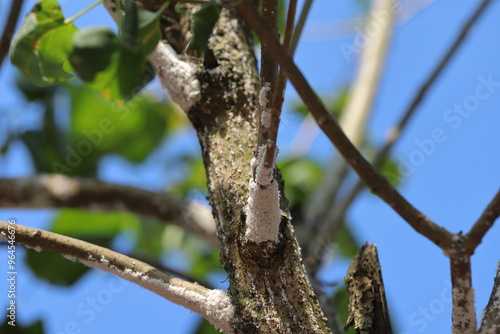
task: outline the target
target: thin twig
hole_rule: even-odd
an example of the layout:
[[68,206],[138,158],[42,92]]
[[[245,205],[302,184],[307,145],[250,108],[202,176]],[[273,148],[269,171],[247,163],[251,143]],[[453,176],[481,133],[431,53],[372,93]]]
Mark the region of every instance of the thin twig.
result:
[[369,186],[371,190],[388,204],[418,232],[426,237],[440,247],[446,248],[451,240],[451,233],[436,224],[410,204],[407,200],[403,198],[384,176],[378,173],[374,167],[367,161],[345,135],[332,115],[324,106],[301,72],[290,57],[287,51],[280,44],[278,40],[268,33],[269,28],[250,0],[243,0],[234,5],[239,14],[255,31],[263,43],[266,43],[272,56],[284,70],[291,82],[320,127],[329,139],[354,169],[363,181]]
[[[286,86],[286,77],[284,71],[280,68],[274,92],[271,106],[271,112],[272,110],[269,132],[269,145],[266,152],[266,162],[273,161],[276,150],[277,138],[285,92]],[[283,41],[283,47],[288,50],[290,46],[293,30],[295,16],[296,10],[297,0],[290,0],[288,8]]]
[[153,218],[176,225],[206,241],[214,246],[218,245],[214,220],[208,207],[199,203],[190,203],[161,194],[127,186],[103,182],[91,179],[73,178],[57,174],[43,175],[24,178],[0,178],[0,206],[14,208],[49,208],[56,207],[78,208],[88,210],[128,212]]
[[99,246],[80,240],[57,234],[8,222],[0,221],[0,239],[9,240],[37,250],[45,250],[57,253],[69,259],[78,261],[90,267],[98,268],[139,285],[171,301],[203,316],[218,328],[231,332],[232,328],[231,321],[233,317],[232,308],[229,297],[223,290],[210,290],[198,284],[185,281],[162,272],[156,268],[138,260]]
[[0,68],[9,50],[11,40],[23,5],[24,0],[12,0],[9,14],[3,30],[2,36],[0,42]]
[[476,248],[481,242],[484,236],[493,225],[495,221],[500,215],[500,189],[495,196],[491,201],[480,217],[475,223],[465,237],[466,241],[465,245],[469,253],[473,254]]
[[[272,97],[276,87],[278,71],[278,67],[275,61],[269,53],[266,43],[261,43],[261,66],[260,75],[261,89],[259,99],[260,101],[258,147],[269,143],[273,146],[272,153],[268,154],[270,147],[266,148],[266,158],[264,163],[266,168],[274,168],[275,158],[275,151],[276,143],[270,143],[272,140],[270,137],[271,127],[274,125],[265,119],[272,118]],[[278,29],[278,0],[262,0],[262,16],[270,28],[269,33],[278,38],[279,34]],[[256,158],[259,152],[255,152]]]
[[485,11],[488,5],[493,2],[490,0],[483,0],[482,2],[464,25],[448,50],[427,79],[421,86],[409,105],[398,124],[394,129],[392,129],[384,146],[376,155],[373,164],[378,168],[383,162],[406,126],[408,122],[412,117],[416,109],[423,101],[434,84],[442,73],[465,40],[472,27],[478,20]]
[[306,0],[303,6],[293,34],[291,43],[290,48],[290,53],[292,56],[295,52],[299,41],[309,13],[313,0]]

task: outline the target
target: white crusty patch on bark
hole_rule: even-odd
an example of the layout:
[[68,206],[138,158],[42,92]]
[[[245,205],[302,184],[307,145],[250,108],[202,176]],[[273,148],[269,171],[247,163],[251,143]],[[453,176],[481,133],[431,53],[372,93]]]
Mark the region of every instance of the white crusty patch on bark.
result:
[[168,90],[171,96],[172,100],[178,104],[186,113],[201,98],[200,87],[200,83],[196,76],[196,72],[193,66],[177,58],[172,51],[164,43],[160,42],[149,57],[155,69],[164,88]]
[[249,196],[247,205],[245,211],[247,216],[245,237],[249,240],[255,242],[278,241],[279,228],[281,217],[279,206],[279,190],[277,182],[274,178],[274,162],[271,168],[266,168],[264,164],[266,148],[266,145],[262,145],[259,149],[257,157],[252,159],[251,163],[252,171],[255,170],[255,177],[251,177],[249,183]]
[[269,83],[265,83],[262,87],[259,93],[259,102],[261,110],[261,123],[265,128],[269,128],[271,123],[271,109],[268,105],[269,101],[268,99],[271,88]]

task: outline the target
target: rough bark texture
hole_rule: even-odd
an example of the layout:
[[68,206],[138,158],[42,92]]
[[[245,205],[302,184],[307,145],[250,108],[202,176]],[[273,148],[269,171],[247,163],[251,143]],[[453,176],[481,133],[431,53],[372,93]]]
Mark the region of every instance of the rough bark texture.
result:
[[255,57],[244,26],[230,11],[224,10],[214,34],[209,43],[210,49],[199,74],[202,90],[202,102],[192,108],[188,114],[198,133],[208,177],[209,197],[217,223],[218,234],[221,245],[221,263],[229,275],[230,292],[235,308],[236,321],[234,327],[238,333],[329,333],[324,316],[313,292],[301,262],[300,253],[289,218],[284,214],[280,230],[279,244],[255,243],[245,240],[245,208],[248,197],[248,183],[252,174],[250,164],[257,143],[258,121],[258,103],[259,81]]
[[349,297],[349,317],[345,329],[353,325],[357,334],[392,334],[392,332],[381,272],[376,246],[366,243],[361,249],[353,260],[346,275],[345,280]]

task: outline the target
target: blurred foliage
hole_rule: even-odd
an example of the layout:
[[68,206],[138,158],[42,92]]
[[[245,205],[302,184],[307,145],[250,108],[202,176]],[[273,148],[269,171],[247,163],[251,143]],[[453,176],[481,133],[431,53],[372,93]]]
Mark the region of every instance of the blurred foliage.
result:
[[[336,119],[338,120],[346,104],[347,100],[349,96],[349,88],[345,87],[339,90],[335,95],[335,97],[331,98],[323,99],[320,97],[323,103]],[[303,117],[307,116],[309,113],[309,111],[305,105],[301,101],[294,104],[291,108],[292,112],[293,112]]]
[[302,205],[311,193],[321,181],[324,173],[318,163],[312,160],[302,159],[289,159],[287,160],[281,160],[278,164],[278,168],[280,168],[283,178],[285,181],[285,195],[289,202],[289,206],[292,207],[298,205]]
[[69,72],[67,56],[71,48],[70,40],[77,29],[72,23],[66,24],[65,20],[58,2],[54,0],[45,0],[37,3],[26,17],[21,27],[13,40],[11,48],[11,61],[35,83],[39,85],[48,85],[64,81],[72,76]]
[[13,41],[11,49],[11,61],[16,66],[37,85],[44,86],[63,82],[71,77],[73,72],[87,85],[100,93],[102,97],[121,106],[133,97],[154,77],[154,73],[146,58],[153,51],[161,37],[159,29],[159,18],[168,4],[168,1],[155,14],[139,7],[131,0],[127,0],[125,18],[118,19],[120,31],[118,37],[111,29],[104,27],[88,27],[80,30],[72,23],[73,19],[65,19],[58,2],[54,0],[44,0],[36,3],[24,21]]
[[8,324],[9,318],[3,317],[8,319],[0,326],[0,333],[5,334],[44,334],[43,326],[43,322],[39,320],[30,325],[25,326],[19,322],[17,318],[14,326]]
[[[332,294],[333,301],[339,316],[342,325],[346,324],[348,317],[348,296],[347,289],[343,285],[339,288]],[[344,333],[349,334],[354,334],[356,330],[352,326]]]
[[333,241],[333,243],[337,246],[340,251],[341,255],[349,259],[353,257],[358,251],[360,247],[357,241],[352,232],[350,225],[349,225],[343,222]]
[[33,250],[28,250],[25,259],[26,263],[37,277],[46,281],[52,284],[64,286],[70,286],[78,281],[90,268],[78,262],[67,261],[70,259],[65,258],[59,254],[46,251],[37,252]]

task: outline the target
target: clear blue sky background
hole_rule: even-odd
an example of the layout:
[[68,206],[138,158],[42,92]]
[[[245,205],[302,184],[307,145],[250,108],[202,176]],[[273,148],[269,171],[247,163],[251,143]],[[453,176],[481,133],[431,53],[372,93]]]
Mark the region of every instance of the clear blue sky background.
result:
[[[393,156],[397,162],[417,157],[419,148],[416,143],[432,138],[432,132],[439,128],[445,141],[436,144],[432,153],[425,155],[420,164],[400,187],[401,192],[418,208],[452,232],[467,231],[497,191],[500,184],[500,130],[500,86],[493,87],[494,91],[485,99],[454,129],[444,118],[446,111],[456,103],[470,102],[482,77],[500,83],[500,49],[497,44],[499,25],[500,5],[497,0],[471,32],[467,40],[423,104],[395,149]],[[383,202],[366,192],[350,210],[349,218],[360,242],[369,241],[378,245],[389,304],[398,334],[431,333],[449,333],[451,324],[450,284],[448,260],[437,247],[416,233]],[[20,267],[19,272],[19,322],[28,323],[40,317],[45,318],[47,334],[70,333],[64,328],[73,322],[85,333],[123,333],[146,332],[191,333],[196,315],[132,284],[124,285],[92,319],[79,313],[91,299],[110,294],[109,285],[117,286],[113,276],[97,271],[88,274],[72,289],[58,288],[37,280],[27,269]],[[387,131],[398,119],[421,83],[425,80],[479,1],[437,0],[396,28],[374,110],[368,136],[373,143],[382,144]],[[340,32],[340,21],[360,15],[360,8],[351,1],[317,0],[312,9],[311,19],[296,57],[298,64],[312,84],[322,94],[334,94],[340,87],[349,83],[355,68],[355,61],[348,62],[341,50],[342,43],[352,43],[355,34]],[[179,152],[179,145],[165,145],[143,164],[136,166],[117,158],[107,158],[101,163],[100,178],[159,190],[176,175],[158,176],[163,169],[155,163],[158,159]],[[473,256],[473,282],[476,289],[476,304],[480,315],[490,293],[496,266],[500,257],[500,230],[497,225],[486,237]],[[17,92],[11,88],[14,74],[12,67],[6,62],[0,71],[0,138],[6,126],[25,126],[34,120],[23,117],[26,106]],[[7,155],[0,157],[0,173],[2,177],[25,176],[34,173],[26,149],[18,143]],[[37,227],[45,227],[55,213],[49,210],[38,211],[0,210],[0,220],[14,218],[21,224]],[[298,126],[290,113],[284,112],[288,124],[280,134],[283,156],[294,151],[289,145]],[[311,148],[311,155],[326,163],[333,150],[328,141],[320,135]],[[77,21],[77,25],[113,24],[101,7]],[[347,263],[322,270],[324,279],[334,280],[344,276]],[[71,16],[85,6],[82,1],[62,1],[66,16]],[[0,305],[5,305],[7,288],[4,281],[0,279]],[[183,149],[197,151],[197,142],[192,139],[181,144]],[[0,2],[0,20],[4,23],[9,1]],[[429,1],[409,0],[403,2],[409,7]],[[287,96],[289,102],[297,101],[297,95],[291,89]],[[3,249],[0,258],[0,267],[5,269],[6,257]],[[24,12],[28,11],[34,1],[27,1]],[[211,281],[217,285],[222,278]]]

